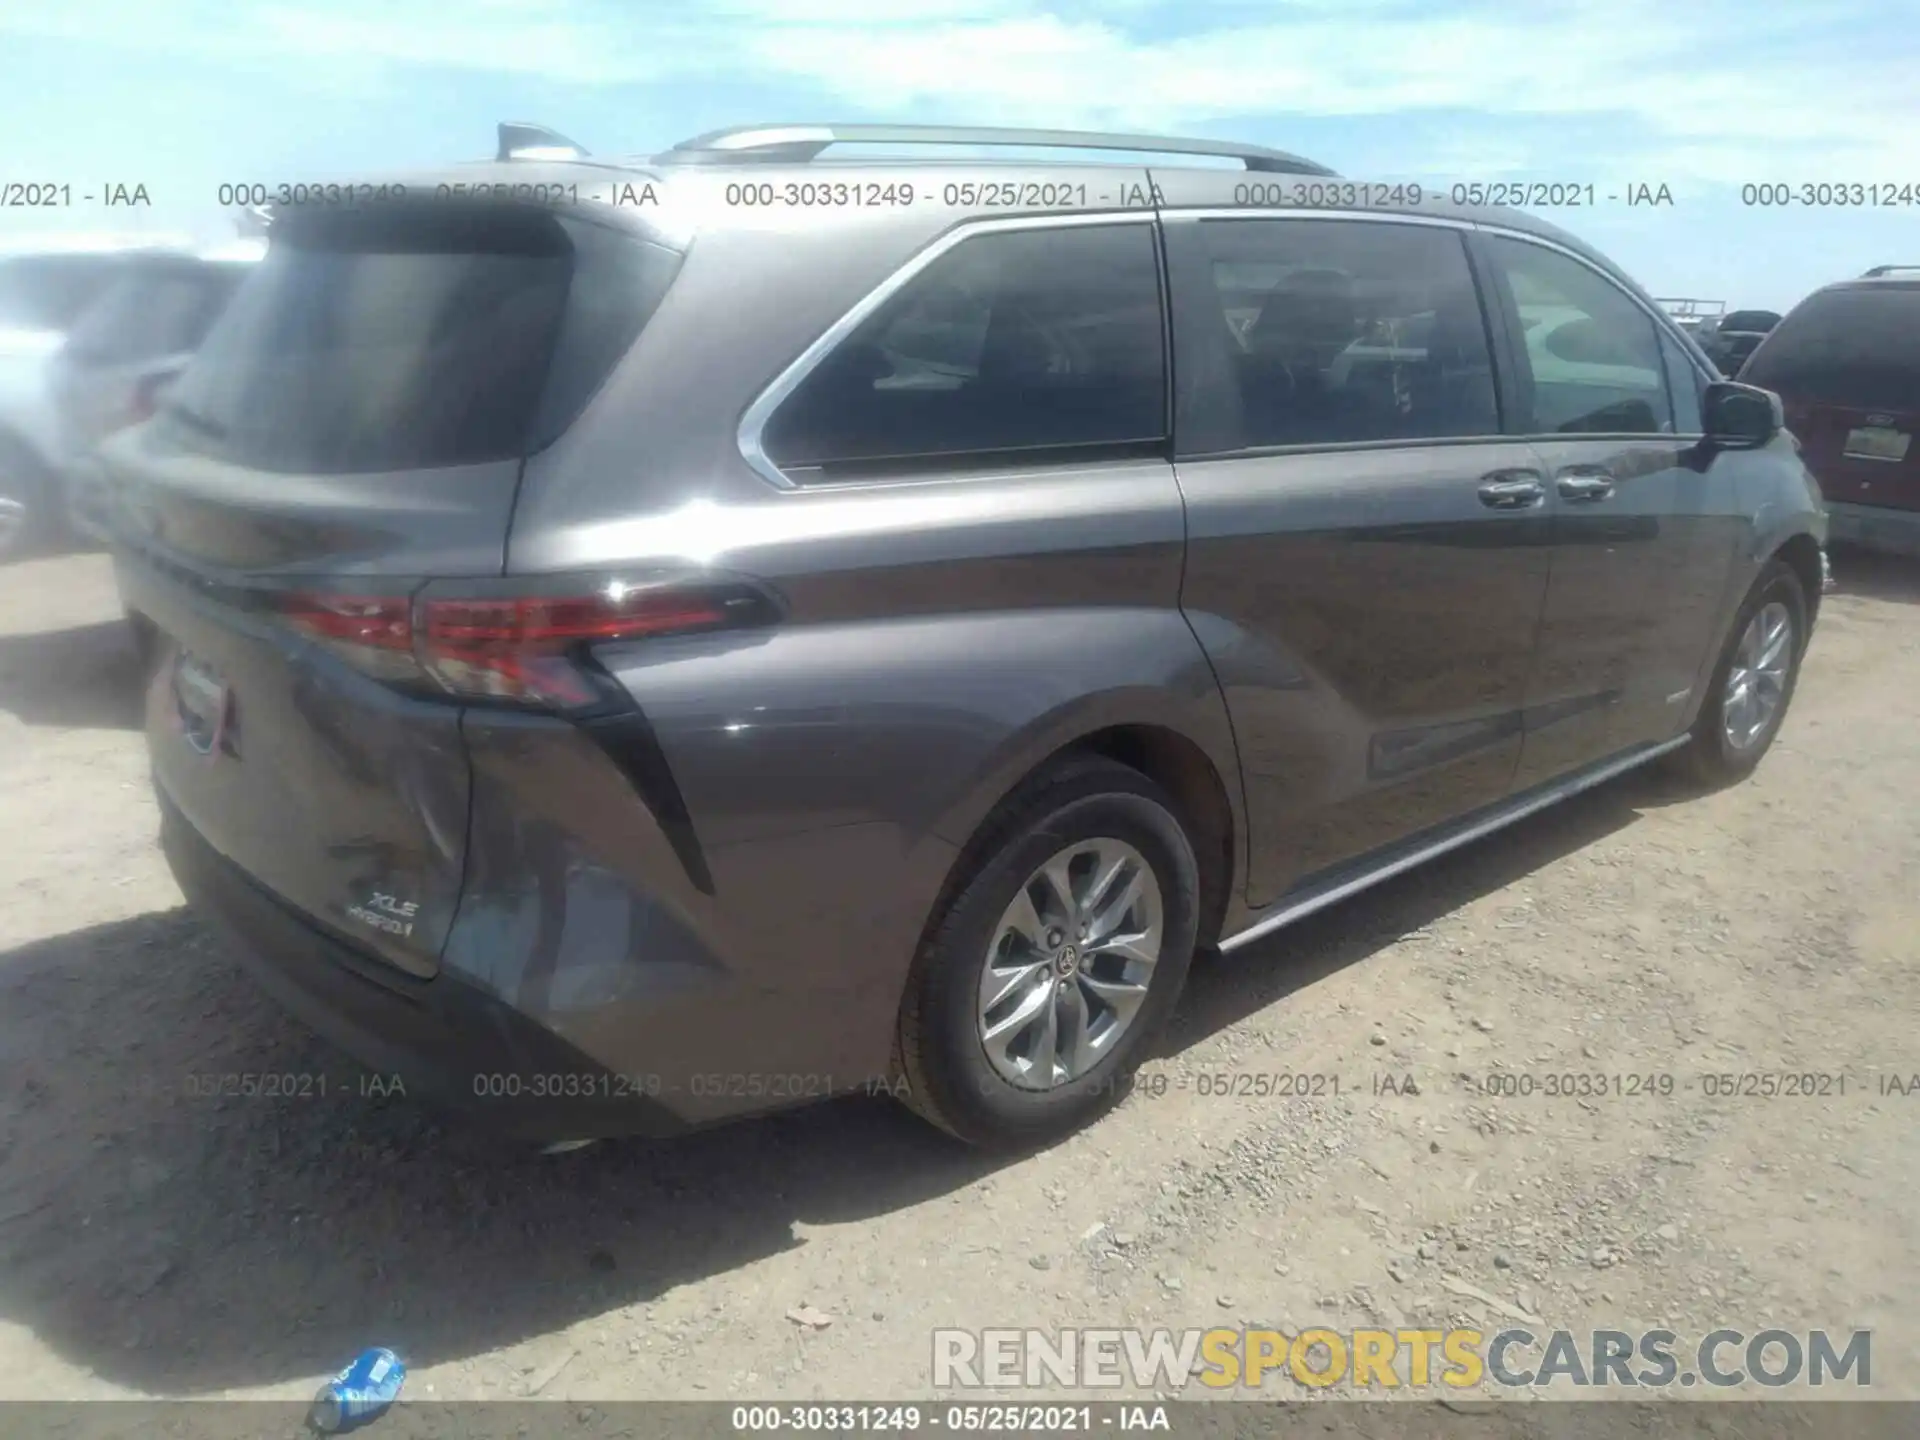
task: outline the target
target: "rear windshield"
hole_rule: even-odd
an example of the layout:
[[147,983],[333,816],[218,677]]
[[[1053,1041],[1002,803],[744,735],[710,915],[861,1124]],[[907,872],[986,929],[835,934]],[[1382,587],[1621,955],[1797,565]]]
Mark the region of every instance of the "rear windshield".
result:
[[181,443],[239,465],[279,472],[348,473],[455,466],[523,456],[551,441],[575,418],[637,336],[676,274],[680,257],[673,251],[580,219],[497,207],[487,212],[448,208],[319,214],[276,225],[269,254],[217,323],[167,405],[171,428]]
[[122,263],[119,257],[107,255],[28,256],[0,262],[0,327],[61,332],[68,330],[91,303],[97,299],[118,274]]
[[198,346],[250,267],[227,264],[174,264],[130,266],[83,315],[68,335],[68,358],[88,364],[115,364],[141,361],[190,352]]
[[1777,391],[1786,399],[1873,409],[1920,409],[1920,287],[1885,285],[1818,292],[1788,315],[1754,354],[1741,375],[1743,381]]

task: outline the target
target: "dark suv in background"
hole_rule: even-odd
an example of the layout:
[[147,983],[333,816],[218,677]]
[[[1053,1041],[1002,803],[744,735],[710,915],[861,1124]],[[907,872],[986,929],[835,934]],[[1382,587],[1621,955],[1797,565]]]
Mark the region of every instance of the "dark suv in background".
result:
[[[1750,771],[1776,735],[1818,607],[1823,517],[1771,395],[1714,379],[1702,354],[1634,283],[1574,237],[1519,212],[1459,209],[1272,150],[1150,137],[861,127],[723,131],[646,160],[598,161],[568,146],[404,181],[404,199],[276,214],[271,250],[154,420],[110,442],[120,584],[158,636],[147,722],[166,850],[188,896],[236,929],[264,985],[364,1060],[549,1140],[671,1130],[880,1084],[968,1141],[1030,1144],[1083,1123],[1114,1100],[1176,1002],[1196,946],[1232,948],[1626,769],[1670,753],[1717,780]],[[826,160],[836,142],[1046,146],[1167,154],[1169,164]]]
[[1797,305],[1758,347],[1741,371],[1741,380],[1779,393],[1789,428],[1802,444],[1804,461],[1817,478],[1825,498],[1833,538],[1892,553],[1920,555],[1920,393],[1920,266],[1878,266],[1860,278],[1824,287]]
[[1776,312],[1762,310],[1738,310],[1730,313],[1702,333],[1696,331],[1696,336],[1709,360],[1726,376],[1736,376],[1745,361],[1781,318]]

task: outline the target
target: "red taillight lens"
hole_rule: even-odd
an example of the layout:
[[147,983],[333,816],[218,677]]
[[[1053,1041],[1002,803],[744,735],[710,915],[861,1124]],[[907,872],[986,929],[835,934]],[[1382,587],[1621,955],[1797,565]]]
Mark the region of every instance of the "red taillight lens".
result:
[[129,424],[140,423],[155,416],[158,406],[158,394],[170,377],[156,376],[141,382],[134,391],[129,408]]
[[588,675],[569,659],[569,652],[585,643],[645,637],[726,624],[728,613],[721,601],[669,591],[627,591],[613,587],[590,597],[426,598],[420,607],[417,649],[424,667],[452,693],[582,706],[601,697]]
[[108,432],[112,433],[144,422],[157,414],[160,394],[175,376],[163,374],[146,378],[137,383],[126,406],[108,426]]
[[282,600],[282,614],[294,628],[370,675],[389,681],[418,680],[422,672],[413,652],[411,603],[407,595],[382,597],[322,593],[297,593]]
[[127,397],[127,407],[106,422],[106,434],[115,434],[146,420],[152,420],[159,412],[159,395],[169,377],[160,374],[133,386],[131,396]]
[[417,598],[305,592],[283,598],[280,611],[294,628],[368,674],[385,681],[431,683],[452,695],[574,708],[595,704],[607,698],[581,653],[589,644],[672,634],[764,620],[771,613],[764,598],[744,589],[717,590],[626,586],[615,582],[595,592],[558,595],[440,595],[436,584]]
[[300,594],[290,597],[283,609],[290,622],[312,638],[358,646],[411,650],[412,640],[411,609],[408,597],[368,597],[321,594]]

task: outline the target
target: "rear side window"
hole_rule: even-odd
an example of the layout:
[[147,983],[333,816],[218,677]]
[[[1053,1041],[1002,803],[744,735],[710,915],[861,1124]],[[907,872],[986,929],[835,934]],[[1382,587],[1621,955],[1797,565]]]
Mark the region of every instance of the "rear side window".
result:
[[67,348],[70,358],[89,364],[130,363],[189,352],[198,346],[244,272],[244,267],[229,265],[129,267],[84,314],[69,333]]
[[378,212],[317,213],[277,224],[269,253],[215,326],[166,408],[181,443],[237,464],[268,471],[343,473],[444,467],[520,457],[550,442],[576,417],[656,309],[679,266],[677,253],[581,220],[528,210],[394,207]]
[[118,275],[122,263],[118,257],[93,255],[29,256],[0,262],[0,327],[66,332]]
[[1795,402],[1835,404],[1867,409],[1920,410],[1920,288],[1903,285],[1865,285],[1816,293],[1789,314],[1753,354],[1740,379],[1770,389]]
[[1202,222],[1175,235],[1182,448],[1190,453],[1219,453],[1248,448],[1470,437],[1498,433],[1499,423],[1487,327],[1462,240],[1452,229],[1368,222],[1248,219]]
[[768,421],[760,441],[769,459],[799,482],[914,465],[1017,462],[1164,446],[1167,429],[1162,311],[1152,228],[1144,223],[1012,231],[976,235],[938,257],[871,315],[808,375]]

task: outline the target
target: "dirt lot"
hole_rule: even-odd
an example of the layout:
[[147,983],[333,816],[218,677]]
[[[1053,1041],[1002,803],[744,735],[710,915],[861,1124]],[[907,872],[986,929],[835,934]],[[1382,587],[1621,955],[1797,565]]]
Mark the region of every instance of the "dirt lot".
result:
[[[306,1398],[318,1379],[368,1343],[394,1344],[414,1361],[408,1397],[906,1397],[928,1393],[933,1326],[1501,1323],[1518,1308],[1553,1328],[1873,1328],[1875,1393],[1920,1398],[1920,1098],[1881,1094],[1882,1077],[1920,1073],[1920,568],[1845,557],[1780,744],[1751,783],[1699,798],[1654,775],[1634,774],[1196,973],[1174,1034],[1137,1095],[1100,1126],[1043,1156],[1001,1165],[958,1151],[883,1100],[856,1100],[663,1145],[623,1144],[545,1159],[510,1150],[398,1100],[359,1097],[354,1070],[261,999],[181,904],[157,852],[128,649],[102,559],[66,556],[0,570],[0,787],[6,824],[0,907],[0,1398],[220,1394]],[[1674,1074],[1672,1096],[1487,1099],[1462,1075]],[[326,1100],[184,1099],[187,1074],[295,1071],[336,1077]],[[1815,1098],[1706,1098],[1699,1075],[1782,1070],[1846,1075],[1846,1094]],[[1341,1093],[1304,1101],[1209,1094],[1207,1077],[1282,1072],[1338,1075]],[[787,1318],[802,1301],[833,1318],[819,1330]]]

